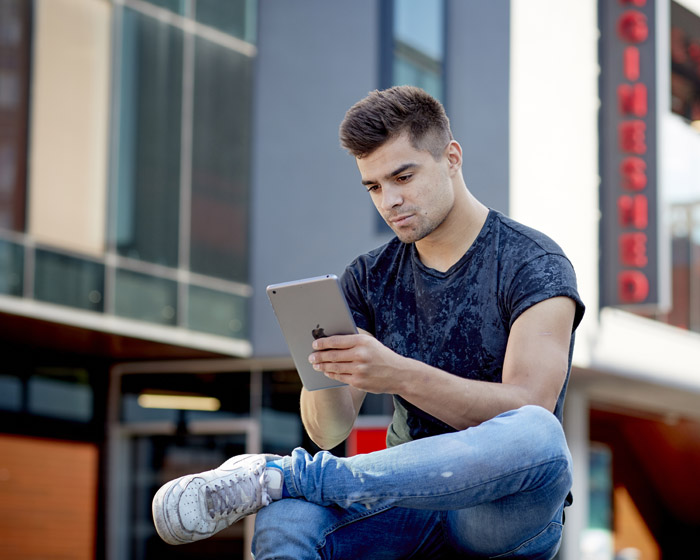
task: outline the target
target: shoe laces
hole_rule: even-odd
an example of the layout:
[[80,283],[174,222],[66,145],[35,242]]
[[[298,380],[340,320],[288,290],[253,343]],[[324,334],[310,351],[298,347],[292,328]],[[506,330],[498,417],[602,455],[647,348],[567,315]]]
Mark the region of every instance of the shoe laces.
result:
[[233,512],[240,513],[247,509],[261,506],[263,493],[258,482],[253,475],[258,473],[251,473],[251,475],[242,477],[235,475],[229,480],[222,480],[220,484],[215,484],[206,487],[205,491],[207,510],[213,520],[218,516],[227,516]]

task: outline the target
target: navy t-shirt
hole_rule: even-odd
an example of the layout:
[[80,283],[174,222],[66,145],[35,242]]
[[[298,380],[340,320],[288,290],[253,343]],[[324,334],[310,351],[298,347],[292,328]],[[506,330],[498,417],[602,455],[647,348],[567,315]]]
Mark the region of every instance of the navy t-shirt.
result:
[[[558,296],[570,297],[576,302],[575,329],[583,317],[584,307],[578,294],[573,267],[559,246],[544,234],[520,224],[496,211],[490,210],[483,228],[465,255],[445,273],[422,265],[414,244],[404,244],[396,238],[367,254],[360,256],[347,267],[341,279],[342,288],[358,327],[367,330],[386,346],[402,356],[409,357],[465,378],[501,383],[503,362],[510,329],[516,319],[530,307],[546,299]],[[390,446],[414,439],[454,431],[451,427],[399,397],[394,395],[394,418],[386,436]],[[562,421],[562,409],[570,371],[574,337],[573,330],[567,377],[556,406],[555,415]]]

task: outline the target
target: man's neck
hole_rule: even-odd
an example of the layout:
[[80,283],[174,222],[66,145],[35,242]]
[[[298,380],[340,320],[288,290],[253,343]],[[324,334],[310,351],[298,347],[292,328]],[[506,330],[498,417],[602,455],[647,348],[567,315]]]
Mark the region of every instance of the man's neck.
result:
[[443,272],[448,270],[462,258],[479,234],[486,220],[488,213],[488,208],[478,201],[465,187],[457,196],[454,207],[443,224],[426,237],[416,242],[416,247],[421,262],[428,267]]

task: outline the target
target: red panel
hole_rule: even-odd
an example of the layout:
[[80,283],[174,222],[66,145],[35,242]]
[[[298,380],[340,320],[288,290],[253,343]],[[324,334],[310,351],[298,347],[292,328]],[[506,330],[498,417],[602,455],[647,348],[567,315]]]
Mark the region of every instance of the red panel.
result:
[[348,456],[360,454],[368,453],[386,448],[386,439],[387,427],[355,427],[352,431],[347,441],[347,452]]

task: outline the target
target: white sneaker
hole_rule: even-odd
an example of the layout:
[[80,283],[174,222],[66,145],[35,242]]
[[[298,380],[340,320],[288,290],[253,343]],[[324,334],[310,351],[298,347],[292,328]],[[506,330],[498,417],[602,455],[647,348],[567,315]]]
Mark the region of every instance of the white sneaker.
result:
[[231,525],[243,517],[254,513],[272,501],[281,497],[283,479],[282,470],[275,468],[266,469],[266,463],[280,456],[257,454],[235,456],[213,470],[178,478],[162,486],[153,498],[152,511],[156,530],[163,540],[172,545],[188,543],[207,538]]

